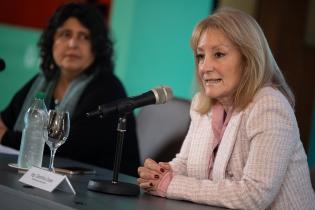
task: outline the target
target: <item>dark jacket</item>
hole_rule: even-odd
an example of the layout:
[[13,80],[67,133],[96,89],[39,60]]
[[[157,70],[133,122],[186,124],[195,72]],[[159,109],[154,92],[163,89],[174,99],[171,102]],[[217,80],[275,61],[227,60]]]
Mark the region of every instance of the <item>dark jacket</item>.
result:
[[[109,114],[100,119],[99,117],[87,118],[85,113],[97,109],[98,104],[106,104],[118,99],[126,97],[126,93],[120,81],[111,73],[99,73],[87,86],[83,92],[74,111],[71,121],[69,138],[57,151],[56,156],[63,157],[106,168],[113,169],[113,161],[115,156],[118,114],[114,113]],[[1,117],[9,130],[3,135],[2,144],[16,149],[20,148],[21,132],[12,131],[25,98],[36,76],[26,84],[22,89],[17,92],[6,109],[1,112]],[[124,140],[124,146],[123,155],[121,163],[120,172],[132,175],[137,175],[137,168],[139,165],[139,156],[135,125],[135,119],[132,114],[127,117],[127,131]],[[54,106],[46,103],[48,109]],[[45,149],[45,153],[48,152],[48,145]]]

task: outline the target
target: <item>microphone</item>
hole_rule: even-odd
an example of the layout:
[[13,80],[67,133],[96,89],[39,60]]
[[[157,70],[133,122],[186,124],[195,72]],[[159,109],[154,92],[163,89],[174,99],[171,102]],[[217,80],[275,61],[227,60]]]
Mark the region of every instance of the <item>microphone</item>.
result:
[[3,71],[4,70],[6,66],[4,61],[1,57],[0,60],[0,71]]
[[117,112],[121,114],[125,114],[130,113],[133,109],[152,104],[163,104],[170,100],[173,96],[173,94],[171,88],[167,86],[159,86],[149,91],[138,96],[125,98],[125,99],[118,100],[108,104],[100,105],[99,105],[97,110],[90,112],[86,113],[86,117],[90,117],[98,115],[105,115],[111,112]]

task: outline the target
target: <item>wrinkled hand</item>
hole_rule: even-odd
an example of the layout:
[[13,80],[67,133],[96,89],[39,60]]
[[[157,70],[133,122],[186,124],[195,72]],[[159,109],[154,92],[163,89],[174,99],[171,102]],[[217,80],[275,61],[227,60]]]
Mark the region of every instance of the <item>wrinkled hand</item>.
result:
[[161,180],[161,179],[167,172],[171,170],[171,167],[169,163],[159,162],[161,163],[159,163],[149,158],[145,160],[144,165],[143,167],[139,167],[138,170],[139,177],[137,181],[140,187],[141,188],[147,192],[154,195],[158,195],[156,193],[158,185]]

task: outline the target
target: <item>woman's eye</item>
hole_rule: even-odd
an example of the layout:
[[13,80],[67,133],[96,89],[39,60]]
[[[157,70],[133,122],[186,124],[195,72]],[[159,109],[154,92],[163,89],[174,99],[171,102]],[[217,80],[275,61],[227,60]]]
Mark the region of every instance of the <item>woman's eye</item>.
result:
[[59,36],[60,37],[70,37],[71,36],[70,32],[66,31],[64,31],[60,33]]
[[217,52],[213,55],[217,58],[221,58],[221,57],[225,56],[225,53],[219,52]]
[[196,54],[196,60],[199,62],[204,59],[204,54]]
[[81,34],[80,37],[81,40],[90,40],[90,36],[86,34]]

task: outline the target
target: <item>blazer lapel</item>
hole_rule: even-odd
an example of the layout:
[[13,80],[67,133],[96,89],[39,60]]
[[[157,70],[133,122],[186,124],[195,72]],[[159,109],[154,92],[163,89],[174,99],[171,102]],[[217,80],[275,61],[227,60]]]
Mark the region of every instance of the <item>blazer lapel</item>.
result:
[[207,113],[209,114],[203,116],[199,118],[198,123],[196,126],[196,131],[194,132],[192,144],[195,146],[190,147],[189,151],[191,155],[189,156],[187,164],[187,172],[189,176],[195,177],[199,179],[204,179],[208,178],[209,174],[209,164],[210,156],[213,148],[213,138],[214,138],[211,125],[211,113]]
[[224,179],[225,177],[225,173],[227,165],[228,162],[232,153],[233,149],[237,136],[238,129],[239,127],[243,112],[239,112],[234,114],[233,114],[227,126],[219,146],[213,166],[212,177],[214,181],[218,181]]

